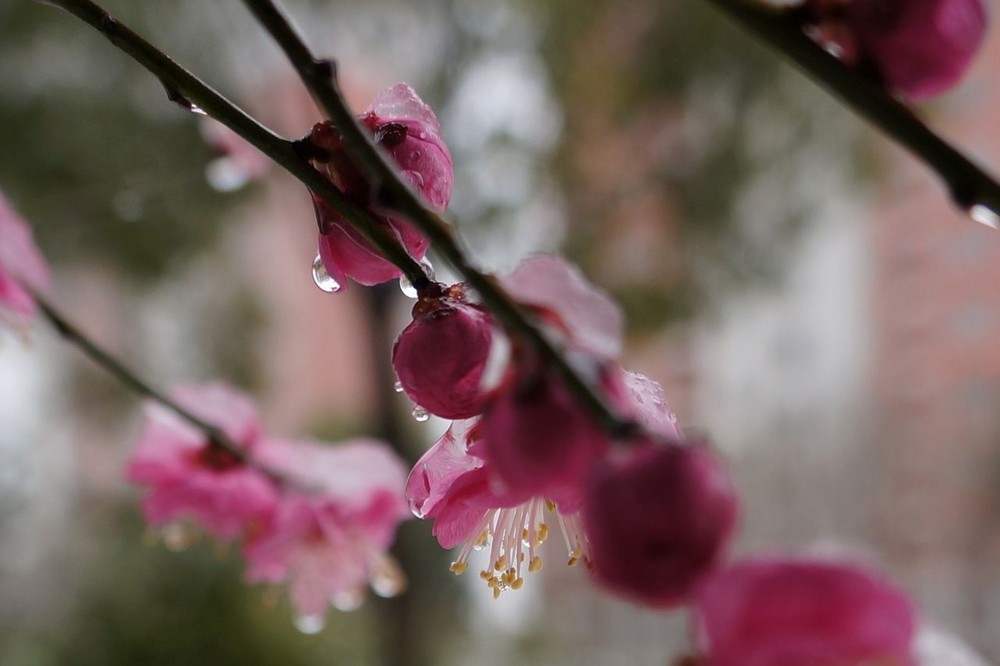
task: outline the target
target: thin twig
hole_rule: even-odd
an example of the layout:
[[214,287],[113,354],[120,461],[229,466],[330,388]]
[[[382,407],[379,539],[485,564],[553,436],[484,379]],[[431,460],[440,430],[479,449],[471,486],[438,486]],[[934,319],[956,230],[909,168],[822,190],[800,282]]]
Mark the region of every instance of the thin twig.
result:
[[389,206],[404,214],[430,239],[435,250],[449,262],[478,293],[493,315],[512,333],[529,343],[549,365],[557,370],[574,396],[614,435],[626,435],[635,431],[635,424],[618,416],[605,401],[574,369],[560,352],[532,323],[524,311],[499,285],[495,279],[474,267],[457,241],[452,228],[440,215],[426,207],[374,143],[350,110],[340,90],[333,61],[316,58],[281,10],[271,0],[243,0],[246,6],[283,49],[305,85],[340,132],[351,155],[368,173],[375,189]]
[[788,58],[811,78],[821,84],[857,113],[919,158],[944,181],[955,204],[967,212],[978,204],[1000,214],[1000,184],[994,179],[925,125],[908,107],[888,93],[884,87],[858,73],[824,50],[805,34],[794,14],[744,0],[707,0],[736,22]]
[[217,446],[245,464],[261,472],[279,484],[297,486],[301,484],[257,461],[235,442],[218,426],[203,419],[142,379],[123,363],[95,343],[43,296],[24,285],[28,289],[40,312],[52,325],[55,330],[64,340],[78,348],[82,353],[122,384],[136,393],[165,407],[205,435],[210,445]]
[[204,433],[212,442],[243,461],[249,460],[246,452],[229,438],[221,428],[202,419],[175,401],[140,378],[124,364],[94,342],[64,316],[45,298],[33,291],[32,296],[40,311],[63,339],[75,346],[95,363],[122,384],[133,391],[166,407],[188,423]]
[[88,0],[45,0],[50,4],[64,9],[93,27],[118,48],[130,56],[157,77],[166,90],[169,99],[189,109],[198,109],[219,121],[258,149],[297,178],[341,215],[378,250],[381,255],[398,267],[412,284],[426,279],[423,269],[406,251],[396,237],[383,225],[374,223],[367,211],[349,199],[297,152],[294,143],[274,133],[149,43],[98,5]]

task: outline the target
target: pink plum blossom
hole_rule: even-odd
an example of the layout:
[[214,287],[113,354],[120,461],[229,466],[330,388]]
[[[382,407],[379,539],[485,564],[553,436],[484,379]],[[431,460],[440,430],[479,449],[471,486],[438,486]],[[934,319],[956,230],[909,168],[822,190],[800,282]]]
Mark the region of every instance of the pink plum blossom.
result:
[[[398,83],[380,92],[358,120],[371,131],[375,142],[384,149],[399,168],[403,176],[433,210],[444,211],[450,199],[454,177],[451,156],[443,139],[440,126],[433,112],[407,84]],[[313,198],[321,231],[319,238],[319,253],[326,271],[338,284],[343,285],[348,277],[363,285],[378,284],[401,276],[399,269],[384,259],[335,211],[314,194]],[[346,154],[339,133],[328,123],[319,123],[310,136],[313,144],[329,153],[329,159],[315,162],[317,168],[324,172],[333,184],[355,202],[369,209],[376,219],[395,235],[414,259],[423,259],[430,242],[404,218],[382,210],[374,199],[370,183]]]
[[[190,519],[218,538],[228,540],[240,537],[253,525],[266,519],[274,508],[278,492],[273,481],[231,452],[208,440],[205,434],[163,406],[151,403],[146,406],[146,419],[136,448],[127,464],[126,476],[129,481],[148,488],[141,507],[145,518],[153,527]],[[230,440],[249,455],[260,445],[261,433],[260,425],[254,406],[245,396],[221,384],[190,386],[177,390],[173,396],[178,403],[196,415],[220,427]]]
[[[480,574],[496,596],[506,589],[522,586],[524,571],[537,571],[543,564],[538,548],[548,538],[551,523],[562,534],[570,566],[587,559],[587,539],[578,510],[583,488],[565,488],[558,503],[547,496],[535,495],[513,488],[498,477],[489,450],[484,444],[483,422],[480,418],[455,422],[414,467],[407,482],[406,493],[411,509],[419,518],[434,520],[433,533],[443,548],[462,547],[451,569],[462,574],[474,547],[489,546],[489,566]],[[662,399],[662,391],[656,383],[640,375],[626,373],[623,382],[628,387],[626,412],[645,423],[653,432],[679,434],[675,418]]]
[[35,244],[30,227],[17,213],[1,192],[0,194],[0,322],[8,322],[16,326],[24,325],[32,319],[36,311],[36,305],[29,289],[42,291],[47,288],[50,280],[49,269],[41,253]]
[[[610,446],[608,436],[601,426],[570,392],[561,377],[534,357],[530,350],[515,347],[506,374],[488,398],[484,408],[482,425],[484,442],[497,476],[513,491],[550,498],[570,512],[578,501],[583,478],[590,466]],[[624,388],[618,380],[618,371],[614,361],[621,353],[622,317],[620,309],[608,296],[588,283],[576,268],[558,256],[537,255],[527,259],[500,281],[508,293],[522,305],[528,307],[553,341],[568,350],[573,365],[602,389],[612,404],[622,404]]]
[[330,604],[347,611],[361,603],[368,582],[382,596],[391,596],[401,591],[404,580],[395,563],[386,553],[400,522],[409,516],[402,493],[406,472],[403,463],[384,443],[372,440],[355,440],[332,446],[309,442],[266,441],[258,454],[258,459],[303,490],[289,489],[279,500],[277,508],[270,519],[248,539],[244,550],[247,562],[246,578],[251,582],[287,583],[295,610],[302,618],[323,618]]
[[468,559],[474,549],[489,546],[489,566],[479,574],[497,597],[503,590],[520,588],[524,583],[523,572],[540,570],[543,561],[537,550],[549,535],[548,513],[552,515],[566,542],[570,564],[576,564],[585,555],[585,540],[580,529],[578,517],[563,511],[543,498],[514,494],[497,489],[491,478],[490,462],[484,457],[478,418],[456,422],[415,465],[407,481],[406,495],[413,513],[421,518],[434,520],[433,533],[443,548],[462,547],[450,569],[458,575],[466,570]]
[[583,500],[583,523],[589,542],[590,570],[598,582],[612,591],[644,605],[666,608],[685,602],[703,579],[719,562],[732,533],[737,513],[737,497],[733,486],[724,469],[703,444],[648,439],[612,449],[590,472]]
[[432,284],[431,293],[423,294],[413,308],[413,321],[400,333],[393,347],[392,362],[404,392],[418,405],[436,416],[452,419],[469,418],[481,412],[484,395],[481,382],[490,352],[493,330],[491,318],[482,308],[467,302],[464,289],[459,284],[444,291],[441,285]]
[[924,100],[946,91],[955,85],[964,74],[983,42],[987,25],[987,10],[983,0],[855,0],[847,6],[847,24],[854,34],[861,57],[873,65],[889,88],[900,92],[915,100]]
[[911,649],[915,634],[916,621],[914,607],[903,593],[876,574],[858,565],[820,559],[759,557],[738,562],[712,576],[699,590],[694,606],[699,637],[704,651],[703,666],[852,666],[860,664],[876,664],[890,666],[914,666]]

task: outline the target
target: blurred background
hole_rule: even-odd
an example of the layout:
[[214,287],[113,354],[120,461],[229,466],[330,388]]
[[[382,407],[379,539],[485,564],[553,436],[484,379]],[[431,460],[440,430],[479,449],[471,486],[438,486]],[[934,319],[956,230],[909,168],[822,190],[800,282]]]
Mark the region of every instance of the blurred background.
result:
[[[407,80],[437,111],[455,159],[456,190],[449,214],[482,266],[505,271],[530,251],[563,251],[624,305],[628,319],[628,366],[660,381],[683,424],[709,435],[727,460],[745,499],[739,551],[837,550],[873,561],[917,598],[928,620],[955,633],[995,660],[1000,659],[1000,443],[1000,235],[954,212],[932,175],[700,2],[582,0],[286,0],[316,51],[337,57],[345,89],[358,110],[388,84]],[[42,3],[0,3],[0,187],[33,225],[38,242],[56,269],[53,298],[90,334],[160,386],[221,378],[254,394],[272,434],[335,439],[375,432],[390,436],[412,462],[447,426],[414,422],[385,367],[390,345],[412,306],[395,285],[323,294],[311,280],[315,225],[307,191],[277,168],[247,184],[203,137],[204,120],[170,103],[156,80],[79,21]],[[594,591],[583,571],[551,566],[496,602],[475,576],[454,577],[425,523],[405,523],[395,550],[410,578],[410,592],[395,601],[371,598],[355,613],[332,611],[324,632],[298,634],[282,593],[243,585],[239,555],[200,541],[174,553],[142,526],[136,492],[120,476],[139,424],[137,401],[39,323],[27,342],[0,331],[0,665],[11,666],[138,664],[665,664],[688,646],[685,615],[643,611]],[[109,2],[120,18],[282,134],[299,138],[320,118],[287,64],[237,1]],[[1000,37],[995,30],[964,85],[920,112],[993,172],[1000,172]]]

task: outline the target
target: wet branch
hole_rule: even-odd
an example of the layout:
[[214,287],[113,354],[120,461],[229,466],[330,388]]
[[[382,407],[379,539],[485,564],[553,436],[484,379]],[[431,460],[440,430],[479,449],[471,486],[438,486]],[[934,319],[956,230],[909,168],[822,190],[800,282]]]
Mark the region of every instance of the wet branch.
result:
[[373,187],[385,204],[403,214],[430,239],[435,250],[448,261],[479,294],[483,302],[508,331],[530,344],[549,366],[557,370],[574,396],[613,434],[623,436],[635,431],[635,424],[618,416],[606,403],[602,396],[583,380],[560,352],[532,323],[521,307],[507,295],[494,278],[475,268],[459,244],[451,226],[439,215],[425,206],[417,195],[400,176],[357,121],[340,91],[334,62],[314,57],[302,38],[283,13],[271,0],[244,0],[245,5],[282,48],[311,94],[340,132],[351,155],[370,176]]
[[406,251],[398,240],[382,225],[374,223],[368,212],[347,197],[305,159],[296,148],[296,144],[274,133],[123,24],[101,7],[89,0],[44,0],[48,4],[62,8],[92,26],[118,48],[130,56],[157,77],[166,90],[169,99],[189,109],[197,108],[219,121],[288,171],[341,215],[379,251],[381,255],[399,268],[410,282],[415,284],[426,279],[422,268]]
[[885,88],[861,75],[824,50],[804,33],[796,17],[789,13],[745,0],[706,0],[744,28],[782,54],[862,117],[920,159],[944,181],[955,204],[976,217],[975,206],[984,206],[995,214],[1000,214],[1000,184],[994,179],[924,124],[911,109],[887,92]]

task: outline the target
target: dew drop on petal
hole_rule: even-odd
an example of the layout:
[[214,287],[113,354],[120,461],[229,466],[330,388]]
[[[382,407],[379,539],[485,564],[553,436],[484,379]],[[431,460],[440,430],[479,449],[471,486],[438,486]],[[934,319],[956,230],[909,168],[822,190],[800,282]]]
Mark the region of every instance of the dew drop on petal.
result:
[[369,582],[374,592],[380,597],[389,598],[396,596],[406,588],[406,579],[399,566],[391,557],[383,556],[373,563],[369,576]]
[[323,291],[329,293],[334,293],[340,290],[341,286],[327,271],[323,263],[321,256],[317,254],[312,264],[312,273],[313,279],[317,287]]
[[422,407],[418,405],[413,408],[411,413],[412,417],[418,422],[422,423],[428,421],[430,416],[427,410]]
[[1000,228],[1000,214],[984,204],[975,204],[969,210],[969,215],[974,221],[996,230]]
[[397,380],[393,386],[393,390],[397,393],[402,393],[403,391],[403,387],[401,382]]
[[341,591],[334,595],[330,600],[332,605],[339,610],[344,612],[348,612],[356,610],[361,606],[364,599],[364,590],[357,587],[357,589]]
[[399,287],[404,296],[415,299],[418,296],[417,291],[410,281],[404,276],[400,276],[398,280]]
[[303,634],[314,635],[323,630],[325,626],[325,618],[321,615],[311,615],[306,614],[296,616],[293,621],[295,628]]
[[241,189],[250,182],[246,170],[237,165],[234,160],[227,158],[219,158],[209,163],[205,170],[206,180],[213,189],[220,192],[231,192]]
[[180,523],[172,523],[165,526],[161,531],[161,537],[165,547],[172,552],[180,552],[185,550],[191,546],[196,540],[196,533],[189,527]]
[[432,282],[435,278],[435,271],[433,266],[429,259],[425,255],[425,257],[421,259],[419,263],[423,269],[425,274]]

